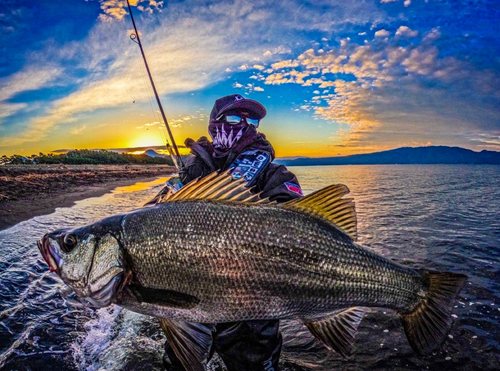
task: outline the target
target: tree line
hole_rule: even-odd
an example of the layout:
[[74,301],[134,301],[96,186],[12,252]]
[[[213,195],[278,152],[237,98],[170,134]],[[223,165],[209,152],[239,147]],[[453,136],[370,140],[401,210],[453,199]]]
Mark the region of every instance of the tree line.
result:
[[66,164],[70,165],[81,164],[162,164],[173,165],[172,159],[165,157],[151,157],[145,154],[138,155],[122,154],[105,150],[73,150],[63,154],[52,154],[54,153],[45,154],[40,152],[38,155],[24,156],[17,155],[7,156],[5,155],[1,157],[0,164]]

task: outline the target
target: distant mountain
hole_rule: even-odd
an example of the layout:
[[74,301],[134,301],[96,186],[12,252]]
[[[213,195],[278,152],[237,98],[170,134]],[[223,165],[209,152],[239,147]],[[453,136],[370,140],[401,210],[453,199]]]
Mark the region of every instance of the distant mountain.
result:
[[282,159],[276,159],[275,163],[291,166],[339,165],[368,164],[500,164],[500,152],[490,151],[485,150],[478,152],[458,147],[436,146],[429,146],[427,147],[404,147],[386,151],[367,154],[363,154],[337,157]]
[[164,158],[168,157],[168,156],[157,153],[155,150],[151,149],[147,149],[144,153],[146,155],[150,157],[160,157]]

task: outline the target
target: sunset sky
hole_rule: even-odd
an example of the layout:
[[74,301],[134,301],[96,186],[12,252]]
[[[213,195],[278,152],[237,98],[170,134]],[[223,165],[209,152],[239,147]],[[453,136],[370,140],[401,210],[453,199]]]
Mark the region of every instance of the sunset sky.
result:
[[[160,1],[131,1],[148,60],[169,121],[178,145],[186,138],[207,135],[208,116],[215,100],[220,96],[237,93],[264,103],[269,113],[258,128],[272,141],[278,156],[332,156],[372,152],[406,146],[444,145],[465,147],[474,150],[500,150],[500,0],[354,0]],[[124,0],[4,0],[0,6],[0,155],[29,155],[61,149],[86,148],[125,148],[162,145],[166,137],[138,47],[129,37],[133,26]]]

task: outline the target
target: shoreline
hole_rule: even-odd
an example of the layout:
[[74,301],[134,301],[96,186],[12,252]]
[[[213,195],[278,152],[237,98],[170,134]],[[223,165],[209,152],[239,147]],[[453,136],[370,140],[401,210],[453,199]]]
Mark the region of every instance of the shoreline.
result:
[[0,231],[37,216],[46,215],[54,212],[57,207],[71,207],[78,201],[89,198],[101,196],[118,187],[130,185],[140,182],[149,182],[162,177],[168,177],[177,171],[175,167],[160,165],[77,165],[69,167],[62,167],[54,165],[42,166],[29,166],[4,167],[0,168]]

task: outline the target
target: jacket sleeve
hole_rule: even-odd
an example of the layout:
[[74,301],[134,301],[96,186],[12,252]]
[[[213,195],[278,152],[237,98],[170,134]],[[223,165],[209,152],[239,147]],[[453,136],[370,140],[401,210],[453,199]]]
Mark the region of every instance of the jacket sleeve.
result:
[[203,177],[211,173],[211,170],[200,157],[196,156],[190,157],[186,163],[186,167],[184,171],[179,174],[182,184],[185,185],[191,181],[199,177]]
[[261,192],[261,198],[268,198],[272,201],[280,203],[303,196],[298,180],[295,175],[291,172],[283,165],[279,165],[271,163],[266,171],[261,176],[257,182],[255,190],[257,192]]
[[187,184],[194,179],[208,175],[211,172],[209,168],[204,162],[204,161],[197,156],[193,156],[187,159],[185,170],[179,173],[179,176],[171,178],[167,181],[167,185],[160,190],[152,199],[147,202],[144,206],[157,204],[162,201],[163,196],[167,195],[171,186],[169,186],[168,182],[171,182],[173,178],[179,178],[182,185],[186,185]]

